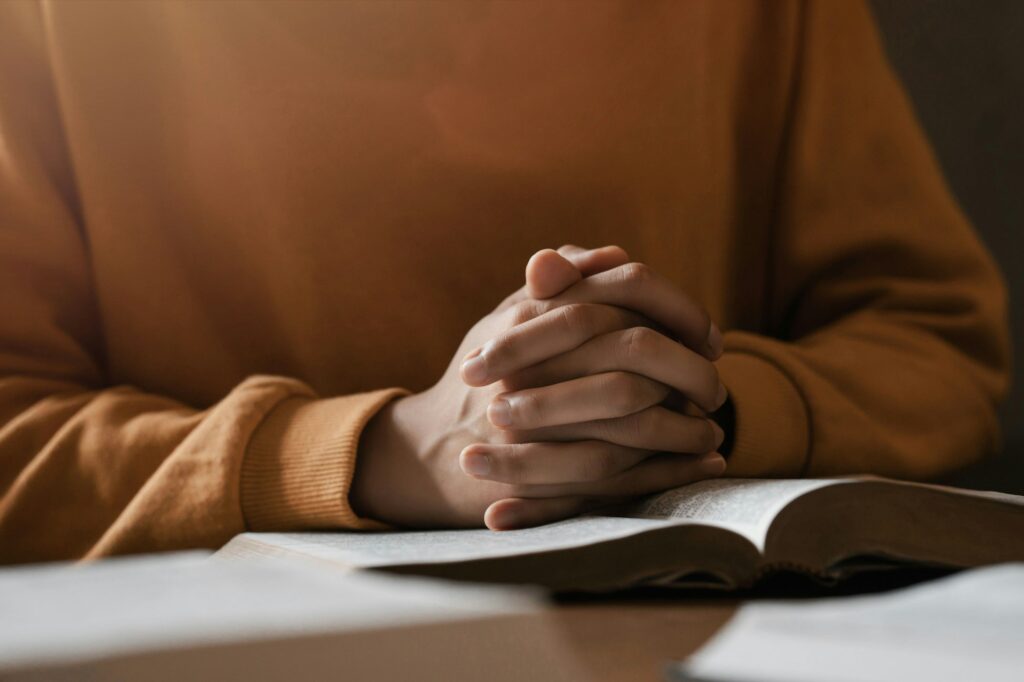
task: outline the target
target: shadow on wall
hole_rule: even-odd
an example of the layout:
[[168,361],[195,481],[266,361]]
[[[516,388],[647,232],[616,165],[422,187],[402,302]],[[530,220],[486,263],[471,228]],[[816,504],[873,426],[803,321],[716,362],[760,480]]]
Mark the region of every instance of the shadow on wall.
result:
[[1024,40],[1024,3],[1019,0],[991,0],[981,3],[964,0],[875,0],[871,1],[893,65],[900,74],[936,150],[954,193],[1002,267],[1010,289],[1010,314],[1015,347],[1015,371],[1013,391],[1002,411],[1005,445],[999,457],[966,470],[952,480],[958,485],[995,489],[1024,494],[1024,309],[1024,135]]

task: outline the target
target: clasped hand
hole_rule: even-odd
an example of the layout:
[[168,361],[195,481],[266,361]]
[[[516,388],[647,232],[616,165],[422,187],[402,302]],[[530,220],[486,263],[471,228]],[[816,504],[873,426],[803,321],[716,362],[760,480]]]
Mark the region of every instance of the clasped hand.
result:
[[726,469],[724,459],[715,452],[724,438],[721,429],[704,415],[721,407],[727,396],[713,363],[722,353],[722,337],[703,309],[670,283],[614,246],[594,250],[566,247],[538,252],[527,265],[527,284],[471,328],[442,378],[428,390],[390,403],[364,430],[350,500],[359,514],[397,525],[417,527],[479,526],[482,520],[491,529],[510,529],[547,523],[605,505],[719,475]]

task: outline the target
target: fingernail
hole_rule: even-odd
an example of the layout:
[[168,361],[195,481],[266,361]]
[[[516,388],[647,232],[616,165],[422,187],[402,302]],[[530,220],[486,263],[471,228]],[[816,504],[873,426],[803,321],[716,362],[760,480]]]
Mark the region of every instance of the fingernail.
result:
[[724,441],[725,435],[723,430],[718,424],[713,421],[709,420],[709,422],[715,434],[715,443],[714,448],[717,450],[721,445]]
[[512,425],[511,406],[507,400],[498,398],[494,400],[489,406],[487,411],[488,417],[492,424],[499,427],[508,427]]
[[716,324],[712,322],[711,324],[707,341],[707,349],[712,359],[716,359],[721,356],[724,350],[724,342],[721,333]]
[[479,353],[463,362],[461,369],[462,375],[465,381],[474,384],[481,384],[485,382],[487,378],[487,363],[482,353]]
[[726,468],[726,461],[718,452],[711,452],[701,456],[698,462],[698,466],[701,471],[706,474],[712,476],[718,475],[724,472]]
[[463,471],[472,476],[478,477],[487,476],[491,470],[491,462],[490,457],[486,454],[477,450],[464,450],[460,459],[460,464]]
[[725,386],[721,383],[719,383],[716,397],[716,401],[715,410],[721,408],[725,403],[728,398],[728,392]]

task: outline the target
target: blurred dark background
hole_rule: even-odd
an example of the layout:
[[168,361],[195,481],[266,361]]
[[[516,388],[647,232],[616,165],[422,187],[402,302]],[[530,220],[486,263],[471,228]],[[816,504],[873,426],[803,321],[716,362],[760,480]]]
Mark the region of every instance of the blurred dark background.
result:
[[1024,493],[1024,271],[1024,78],[1024,0],[871,0],[892,63],[901,76],[935,148],[952,189],[1001,266],[1010,290],[1010,316],[1015,348],[1014,387],[1002,411],[1005,444],[1003,454],[963,472],[950,480],[960,485]]

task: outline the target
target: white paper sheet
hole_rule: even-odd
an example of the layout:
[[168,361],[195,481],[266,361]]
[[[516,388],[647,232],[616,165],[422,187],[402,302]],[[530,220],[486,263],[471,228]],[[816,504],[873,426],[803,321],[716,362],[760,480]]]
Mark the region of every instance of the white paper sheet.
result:
[[0,570],[0,674],[9,669],[100,659],[118,654],[189,647],[195,645],[446,621],[494,615],[527,612],[539,606],[532,593],[494,588],[451,585],[429,580],[346,574],[299,562],[268,560],[253,562],[219,562],[209,560],[205,553],[179,553],[103,561],[84,565],[58,564]]
[[965,680],[1024,681],[1024,564],[1006,564],[969,572],[895,592],[880,595],[785,603],[764,603],[748,605],[700,651],[672,672],[676,679],[793,682],[830,680],[837,682],[899,682],[917,680],[960,682]]

